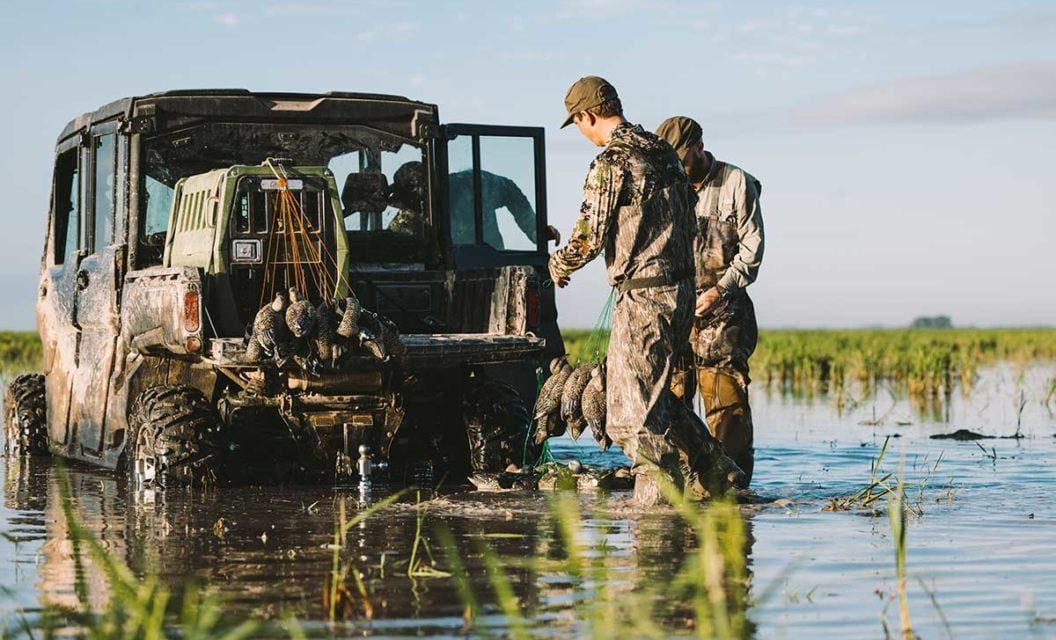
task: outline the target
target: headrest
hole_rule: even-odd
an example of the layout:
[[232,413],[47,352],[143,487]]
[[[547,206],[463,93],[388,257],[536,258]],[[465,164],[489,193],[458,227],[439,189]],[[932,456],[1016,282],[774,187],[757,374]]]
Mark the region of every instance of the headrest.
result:
[[386,210],[389,190],[387,177],[383,173],[377,172],[348,173],[342,190],[341,197],[344,216],[355,212],[372,213],[380,213]]

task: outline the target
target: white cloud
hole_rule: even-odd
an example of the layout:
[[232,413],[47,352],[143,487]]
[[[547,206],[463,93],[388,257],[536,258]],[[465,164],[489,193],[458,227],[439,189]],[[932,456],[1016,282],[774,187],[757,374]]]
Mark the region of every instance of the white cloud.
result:
[[855,24],[828,24],[825,29],[826,34],[839,37],[856,37],[865,35],[869,32],[869,28],[863,25]]
[[755,52],[753,53],[744,53],[734,54],[734,58],[738,60],[763,65],[786,67],[799,67],[804,66],[813,62],[814,58],[808,55],[777,52]]
[[232,12],[225,12],[215,16],[215,22],[223,26],[232,27],[238,25],[240,21],[240,19],[238,15]]
[[792,111],[792,121],[809,124],[859,124],[899,122],[919,123],[975,122],[1008,119],[1056,119],[1056,62],[1026,62],[1005,64],[946,74],[901,79],[834,94],[808,103]]

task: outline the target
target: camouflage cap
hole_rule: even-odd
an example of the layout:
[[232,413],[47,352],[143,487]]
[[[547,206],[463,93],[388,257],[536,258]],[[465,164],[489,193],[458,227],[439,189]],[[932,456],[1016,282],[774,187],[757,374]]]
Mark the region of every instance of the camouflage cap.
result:
[[684,116],[674,116],[663,121],[656,130],[656,135],[669,143],[682,158],[687,151],[702,140],[702,128],[695,120]]
[[564,102],[568,115],[561,127],[566,127],[572,123],[576,114],[598,106],[610,100],[618,99],[618,94],[612,84],[599,76],[585,76],[576,81],[570,88],[566,94]]

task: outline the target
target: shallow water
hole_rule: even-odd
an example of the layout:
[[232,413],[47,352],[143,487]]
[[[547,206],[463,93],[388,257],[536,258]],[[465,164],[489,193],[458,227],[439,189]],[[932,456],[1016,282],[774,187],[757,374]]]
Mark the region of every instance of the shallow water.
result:
[[[1023,372],[1007,367],[986,371],[969,397],[954,395],[946,411],[925,410],[883,392],[839,414],[826,399],[788,399],[753,391],[757,446],[755,490],[769,502],[742,508],[750,535],[747,555],[756,603],[748,613],[756,638],[882,638],[884,618],[895,636],[898,627],[893,547],[886,513],[822,511],[831,498],[849,495],[868,483],[870,462],[891,435],[883,467],[890,472],[904,465],[907,482],[927,481],[923,489],[909,489],[908,500],[923,513],[908,520],[908,564],[910,607],[915,631],[925,638],[1056,638],[1056,475],[1056,403],[1044,404],[1053,367],[1034,367]],[[149,497],[130,495],[123,481],[112,475],[74,467],[68,473],[76,517],[137,573],[156,572],[178,594],[188,582],[210,582],[226,597],[225,613],[233,619],[297,617],[310,635],[465,636],[462,604],[453,579],[442,577],[410,579],[406,574],[417,522],[414,495],[350,530],[347,555],[363,573],[372,612],[355,602],[342,626],[328,627],[322,596],[331,568],[335,519],[342,503],[350,515],[385,494],[380,487],[368,493],[322,486],[226,488],[210,492]],[[59,498],[60,470],[46,461],[19,462],[3,461],[4,499],[0,512],[0,617],[32,619],[43,606],[76,604],[76,571]],[[502,557],[563,557],[546,493],[485,494],[465,491],[428,501],[423,529],[436,546],[436,529],[449,529],[459,543],[475,590],[485,594],[487,579],[476,550],[481,533]],[[616,589],[641,588],[670,577],[685,558],[689,530],[672,512],[639,515],[623,492],[604,497],[581,495],[586,537],[596,552],[604,545]],[[567,579],[544,568],[510,569],[510,579],[523,607],[537,612],[537,634],[567,638],[575,602]],[[620,454],[597,455],[591,442],[576,444],[566,438],[553,443],[556,458],[618,465]],[[929,439],[930,435],[966,428],[995,437],[1015,434],[1018,421],[1023,438],[965,442]],[[95,606],[102,606],[107,595],[101,573],[89,565],[82,572]],[[673,628],[681,626],[678,602],[657,607]],[[483,622],[500,635],[505,621],[493,608]],[[438,567],[447,566],[436,550]]]

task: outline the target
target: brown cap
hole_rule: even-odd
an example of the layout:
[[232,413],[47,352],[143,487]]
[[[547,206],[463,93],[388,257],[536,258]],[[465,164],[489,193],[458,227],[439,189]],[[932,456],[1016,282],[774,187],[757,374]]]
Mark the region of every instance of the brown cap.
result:
[[615,88],[606,80],[597,76],[586,76],[576,81],[570,88],[566,94],[564,101],[568,116],[560,128],[568,127],[573,121],[576,114],[598,106],[610,100],[619,99]]
[[687,151],[702,140],[702,128],[698,123],[689,117],[681,116],[674,116],[663,121],[656,130],[656,134],[672,146],[680,157],[684,156]]

